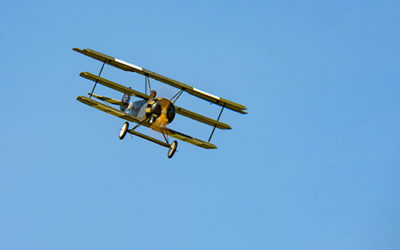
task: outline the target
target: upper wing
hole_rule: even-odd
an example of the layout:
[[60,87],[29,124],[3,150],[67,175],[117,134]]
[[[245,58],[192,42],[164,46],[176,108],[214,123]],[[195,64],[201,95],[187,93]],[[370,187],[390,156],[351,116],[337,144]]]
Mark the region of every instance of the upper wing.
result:
[[[95,75],[88,72],[83,72],[79,75],[85,78],[99,83],[103,85],[129,95],[134,95],[147,100],[151,98],[151,97],[140,92],[124,86],[106,79]],[[221,129],[231,129],[231,127],[227,124],[204,116],[177,106],[175,106],[176,113],[209,125],[214,126]],[[112,102],[118,101],[111,98]],[[110,101],[104,100],[105,101],[111,103]]]
[[93,58],[100,61],[121,69],[126,71],[130,71],[138,73],[149,77],[177,88],[182,90],[190,94],[200,98],[227,108],[243,114],[247,114],[245,106],[223,98],[210,94],[178,81],[169,78],[151,71],[116,58],[103,54],[94,50],[88,49],[84,49],[74,48],[73,50]]
[[83,103],[100,110],[115,116],[125,120],[137,123],[141,123],[144,126],[149,127],[156,131],[161,132],[168,135],[175,138],[192,144],[206,149],[213,149],[218,148],[212,144],[193,137],[189,136],[167,128],[163,128],[161,131],[161,128],[152,127],[150,123],[144,122],[133,116],[125,113],[119,110],[84,96],[77,96],[77,100]]

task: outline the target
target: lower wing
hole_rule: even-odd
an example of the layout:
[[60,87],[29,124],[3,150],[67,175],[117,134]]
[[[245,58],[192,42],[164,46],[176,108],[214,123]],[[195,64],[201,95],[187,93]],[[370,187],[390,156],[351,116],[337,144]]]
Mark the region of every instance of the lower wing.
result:
[[[144,126],[152,128],[154,130],[172,137],[194,145],[200,147],[207,149],[216,149],[217,147],[211,143],[207,142],[201,140],[167,128],[158,128],[147,122],[143,122],[143,121],[131,115],[125,113],[119,110],[109,106],[87,97],[83,96],[77,96],[77,100],[92,107],[110,114],[120,118],[131,122],[140,123]],[[113,102],[118,100],[116,100],[109,98],[104,100],[106,103],[108,99],[113,101],[108,103],[119,104]]]

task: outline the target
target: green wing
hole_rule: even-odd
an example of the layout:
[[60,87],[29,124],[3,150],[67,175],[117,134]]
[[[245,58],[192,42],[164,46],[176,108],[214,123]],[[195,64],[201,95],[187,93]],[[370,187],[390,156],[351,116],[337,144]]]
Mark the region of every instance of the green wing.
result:
[[169,78],[151,71],[135,65],[124,61],[101,53],[94,50],[88,49],[84,49],[74,48],[73,50],[93,58],[100,61],[108,64],[123,70],[128,71],[135,72],[149,77],[174,87],[182,90],[190,94],[200,98],[243,114],[247,114],[245,106],[229,100],[210,94],[178,81]]
[[118,91],[132,96],[136,96],[144,99],[147,100],[151,99],[151,97],[138,91],[132,89],[119,84],[101,77],[100,77],[88,72],[83,72],[79,74],[82,77],[92,81],[97,82],[105,86],[113,89]]
[[[88,72],[83,72],[79,75],[89,80],[97,82],[105,86],[126,94],[139,97],[147,100],[151,98],[151,97],[140,92],[124,86],[106,79],[95,75]],[[231,129],[231,127],[227,124],[207,117],[188,110],[175,105],[176,113],[187,117],[200,122],[222,129]],[[114,104],[119,104],[120,102],[114,99],[109,98],[106,100],[107,97],[101,97],[107,102]]]
[[212,119],[207,117],[188,110],[175,105],[175,107],[176,113],[200,122],[207,124],[211,126],[215,126],[220,129],[231,129],[231,126],[225,123]]
[[166,130],[166,134],[177,139],[187,142],[200,147],[207,149],[215,149],[218,148],[214,145],[208,142],[203,141],[190,136],[184,134],[167,128]]
[[[81,102],[97,109],[105,112],[120,118],[131,122],[140,123],[144,126],[149,127],[158,132],[163,132],[163,133],[175,138],[200,147],[207,149],[216,149],[217,147],[212,144],[190,136],[184,134],[170,129],[166,128],[161,129],[152,127],[150,123],[144,122],[133,116],[125,113],[119,110],[109,106],[87,97],[83,96],[77,96],[77,100]],[[155,139],[151,141],[155,142]],[[131,134],[136,134],[135,132]],[[158,143],[161,145],[163,144]]]

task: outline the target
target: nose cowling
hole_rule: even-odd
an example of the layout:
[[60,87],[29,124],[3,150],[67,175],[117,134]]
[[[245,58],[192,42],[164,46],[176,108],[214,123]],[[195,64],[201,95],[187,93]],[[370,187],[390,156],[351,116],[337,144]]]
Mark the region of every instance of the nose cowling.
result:
[[166,110],[167,114],[166,113],[167,117],[167,118],[170,124],[172,122],[175,116],[175,108],[173,103],[169,101],[169,105],[168,105]]
[[165,125],[172,122],[175,116],[175,108],[172,102],[171,102],[167,99],[162,98],[158,98],[151,101],[149,102],[147,106],[146,113],[146,118],[153,117],[157,120],[163,125]]

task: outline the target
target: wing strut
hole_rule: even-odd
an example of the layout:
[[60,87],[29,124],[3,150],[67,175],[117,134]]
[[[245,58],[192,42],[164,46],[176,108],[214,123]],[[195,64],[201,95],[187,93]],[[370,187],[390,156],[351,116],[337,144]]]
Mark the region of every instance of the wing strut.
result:
[[175,103],[183,92],[183,90],[181,90],[173,96],[170,100],[173,104]]
[[[222,106],[222,108],[217,119],[217,123],[218,122],[225,107],[226,106]],[[211,139],[215,130],[216,126],[216,123],[213,128],[212,132],[209,138],[208,142],[210,142]]]
[[133,131],[144,123],[144,122],[148,122],[149,120],[149,118],[146,118],[142,120],[134,126],[131,130]]
[[160,130],[167,144],[169,144],[168,135],[165,135],[162,127],[160,127]]
[[[90,98],[91,98],[95,88],[98,82],[98,80],[96,80],[92,90],[90,94]],[[100,71],[98,75],[100,77],[101,74],[103,70],[104,66],[106,62],[106,59],[105,59],[102,66]]]
[[151,94],[151,90],[150,79],[147,74],[146,76],[145,74],[145,93],[147,96],[147,83],[149,87],[149,96]]

